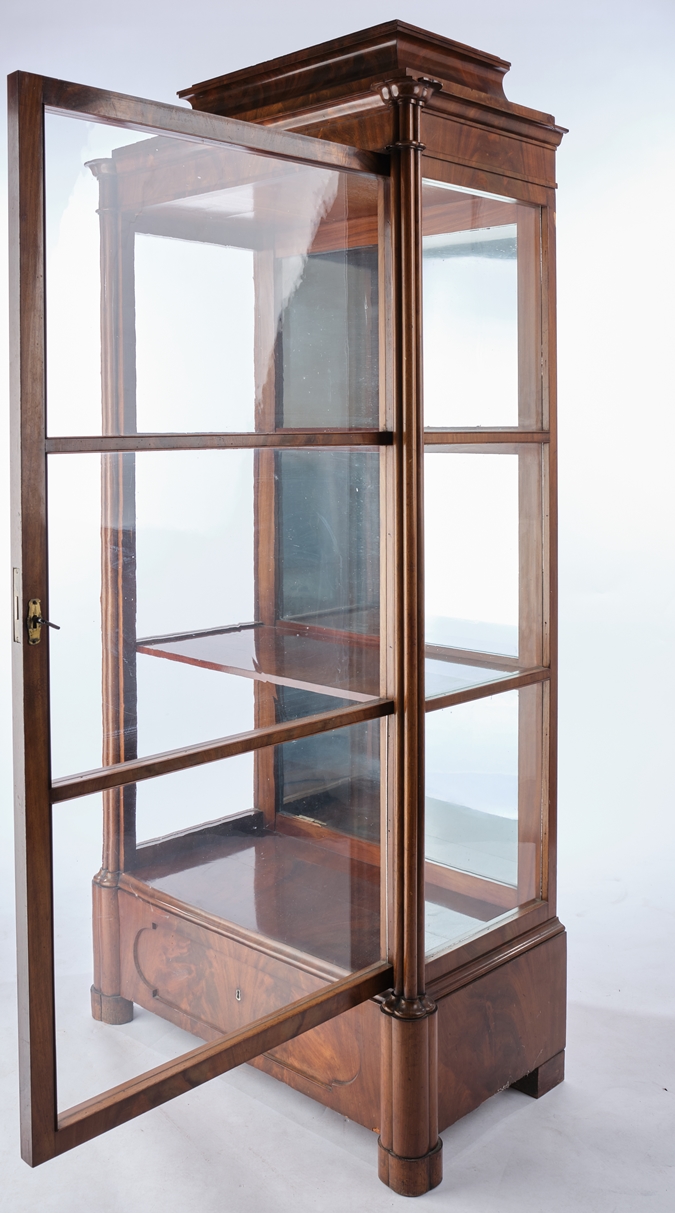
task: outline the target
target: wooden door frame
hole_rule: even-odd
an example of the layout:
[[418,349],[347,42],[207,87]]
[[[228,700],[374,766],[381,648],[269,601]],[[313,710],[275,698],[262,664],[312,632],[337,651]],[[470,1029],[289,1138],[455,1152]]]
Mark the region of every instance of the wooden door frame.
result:
[[[91,790],[120,789],[140,779],[354,723],[391,714],[394,702],[385,699],[145,759],[133,759],[52,784],[50,766],[49,693],[49,643],[45,628],[40,645],[28,645],[24,627],[18,626],[13,646],[15,779],[22,1156],[35,1166],[332,1018],[391,987],[392,969],[385,959],[210,1045],[205,1045],[60,1114],[57,1107],[53,930],[52,805]],[[166,435],[46,438],[44,251],[44,109],[113,124],[240,148],[307,164],[387,176],[388,158],[280,132],[269,132],[252,125],[20,72],[9,78],[12,353],[13,559],[20,626],[26,617],[28,598],[40,598],[43,616],[48,612],[46,493],[46,456],[51,453],[91,450],[111,455],[135,450],[367,446],[391,445],[393,435],[381,431]]]

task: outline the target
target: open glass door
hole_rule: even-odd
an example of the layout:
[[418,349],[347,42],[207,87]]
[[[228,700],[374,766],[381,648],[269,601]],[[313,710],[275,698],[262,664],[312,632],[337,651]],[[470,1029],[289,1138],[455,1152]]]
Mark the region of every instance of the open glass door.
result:
[[387,159],[222,118],[19,73],[10,79],[14,311],[15,674],[23,1154],[35,1165],[328,1020],[391,986],[380,840],[386,838],[385,736],[393,707],[390,619],[391,527],[386,525],[393,450],[387,367]]

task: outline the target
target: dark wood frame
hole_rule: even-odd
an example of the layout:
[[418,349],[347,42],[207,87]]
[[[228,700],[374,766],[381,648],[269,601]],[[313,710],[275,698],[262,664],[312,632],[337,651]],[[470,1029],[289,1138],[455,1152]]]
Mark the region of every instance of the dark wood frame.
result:
[[[260,448],[377,446],[388,469],[382,507],[395,538],[385,575],[394,645],[384,658],[385,699],[145,759],[125,755],[104,769],[50,782],[48,644],[14,646],[22,1155],[34,1166],[232,1067],[291,1040],[351,1008],[376,1006],[370,1000],[383,992],[380,1167],[381,1178],[402,1194],[417,1195],[441,1181],[437,1077],[446,1073],[436,1025],[449,1022],[444,1009],[467,990],[515,974],[535,956],[560,990],[562,929],[555,915],[556,627],[556,500],[554,210],[553,155],[562,133],[550,117],[505,102],[500,85],[507,63],[396,22],[185,91],[195,110],[162,105],[23,73],[10,77],[12,356],[13,549],[20,620],[29,598],[39,597],[47,617],[45,456],[57,452],[100,451],[121,462],[124,451],[242,447]],[[162,131],[310,163],[373,173],[391,181],[392,326],[384,337],[395,374],[385,391],[381,430],[363,432],[315,431],[51,438],[45,437],[43,119],[44,107],[150,132]],[[51,804],[326,730],[377,717],[393,753],[386,792],[391,805],[383,897],[389,918],[390,958],[57,1117],[55,1070],[52,916]],[[540,401],[528,399],[518,427],[422,430],[421,394],[421,177],[491,192],[541,208],[542,298],[536,316],[544,355]],[[513,667],[512,676],[425,702],[422,571],[422,461],[425,447],[474,451],[541,451],[535,476],[521,480],[521,494],[541,493],[543,539],[540,561],[542,629],[524,671]],[[541,875],[536,896],[508,911],[458,947],[424,958],[423,740],[425,712],[525,686],[537,686],[541,722]],[[531,1047],[508,1061],[508,1080],[537,1095],[560,1080],[563,1039],[559,1016],[548,1035],[550,1058]],[[504,1067],[471,1096],[475,1104],[504,1083]]]
[[[19,910],[19,1000],[21,1023],[22,1145],[24,1158],[35,1165],[301,1033],[382,991],[391,984],[391,966],[385,961],[257,1022],[245,1031],[231,1034],[143,1077],[59,1115],[56,1106],[53,964],[53,919],[51,859],[51,804],[99,789],[114,797],[106,811],[117,816],[124,810],[121,789],[142,779],[392,713],[392,700],[382,700],[268,728],[144,760],[128,755],[95,773],[50,783],[48,642],[39,645],[14,647],[18,902]],[[392,444],[392,433],[372,432],[344,434],[319,431],[237,435],[159,435],[47,440],[45,429],[43,115],[45,108],[145,130],[178,133],[185,137],[246,148],[303,162],[380,173],[388,168],[386,159],[306,139],[259,131],[249,125],[17,72],[10,79],[10,147],[14,167],[11,202],[13,319],[13,445],[15,480],[13,547],[19,596],[38,597],[47,612],[46,454],[85,450],[108,451],[116,464],[124,450],[232,447],[301,448]],[[25,761],[23,736],[30,736],[29,762]],[[110,837],[124,838],[124,827],[107,831]]]

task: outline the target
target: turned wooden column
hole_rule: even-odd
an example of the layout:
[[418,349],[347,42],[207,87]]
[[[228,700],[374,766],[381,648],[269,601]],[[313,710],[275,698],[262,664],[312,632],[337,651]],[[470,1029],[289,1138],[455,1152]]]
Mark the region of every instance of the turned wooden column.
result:
[[391,148],[395,360],[396,368],[397,554],[397,640],[398,762],[394,831],[394,989],[382,1004],[382,1127],[379,1142],[379,1175],[399,1195],[418,1196],[439,1184],[442,1178],[442,1143],[438,1135],[437,1052],[436,1006],[425,996],[424,803],[424,734],[425,712],[424,662],[423,443],[421,314],[422,306],[422,245],[420,109],[439,83],[426,79],[406,78],[383,84],[379,93],[394,109],[396,138]]
[[[137,758],[135,480],[135,454],[113,453],[101,455],[101,585],[103,766]],[[136,431],[135,384],[134,232],[129,223],[122,218],[117,202],[117,180],[113,159],[91,161],[89,166],[99,183],[99,210],[101,249],[101,332],[102,434],[130,434]],[[136,843],[135,818],[137,789],[132,785],[103,791],[103,848],[101,869],[93,879],[93,925],[94,981],[91,991],[93,1018],[112,1024],[126,1023],[133,1018],[133,1003],[121,995],[118,885],[120,872],[132,866]]]

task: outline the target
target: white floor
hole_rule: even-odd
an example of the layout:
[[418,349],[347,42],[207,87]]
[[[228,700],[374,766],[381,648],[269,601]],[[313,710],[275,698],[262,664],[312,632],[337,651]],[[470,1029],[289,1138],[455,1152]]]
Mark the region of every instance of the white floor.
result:
[[[627,852],[578,859],[562,896],[561,913],[570,935],[570,1000],[566,1082],[538,1102],[514,1091],[502,1092],[444,1134],[445,1179],[441,1187],[425,1197],[423,1207],[472,1213],[559,1213],[670,1213],[675,1206],[675,1039],[672,919],[667,857],[643,859]],[[378,1183],[375,1136],[246,1066],[32,1172],[19,1158],[16,1097],[14,991],[8,983],[1,990],[0,1208],[10,1213],[92,1213],[117,1213],[141,1207],[146,1213],[305,1213],[320,1213],[366,1207],[374,1212],[411,1206]],[[5,918],[2,940],[11,964],[11,927]]]

